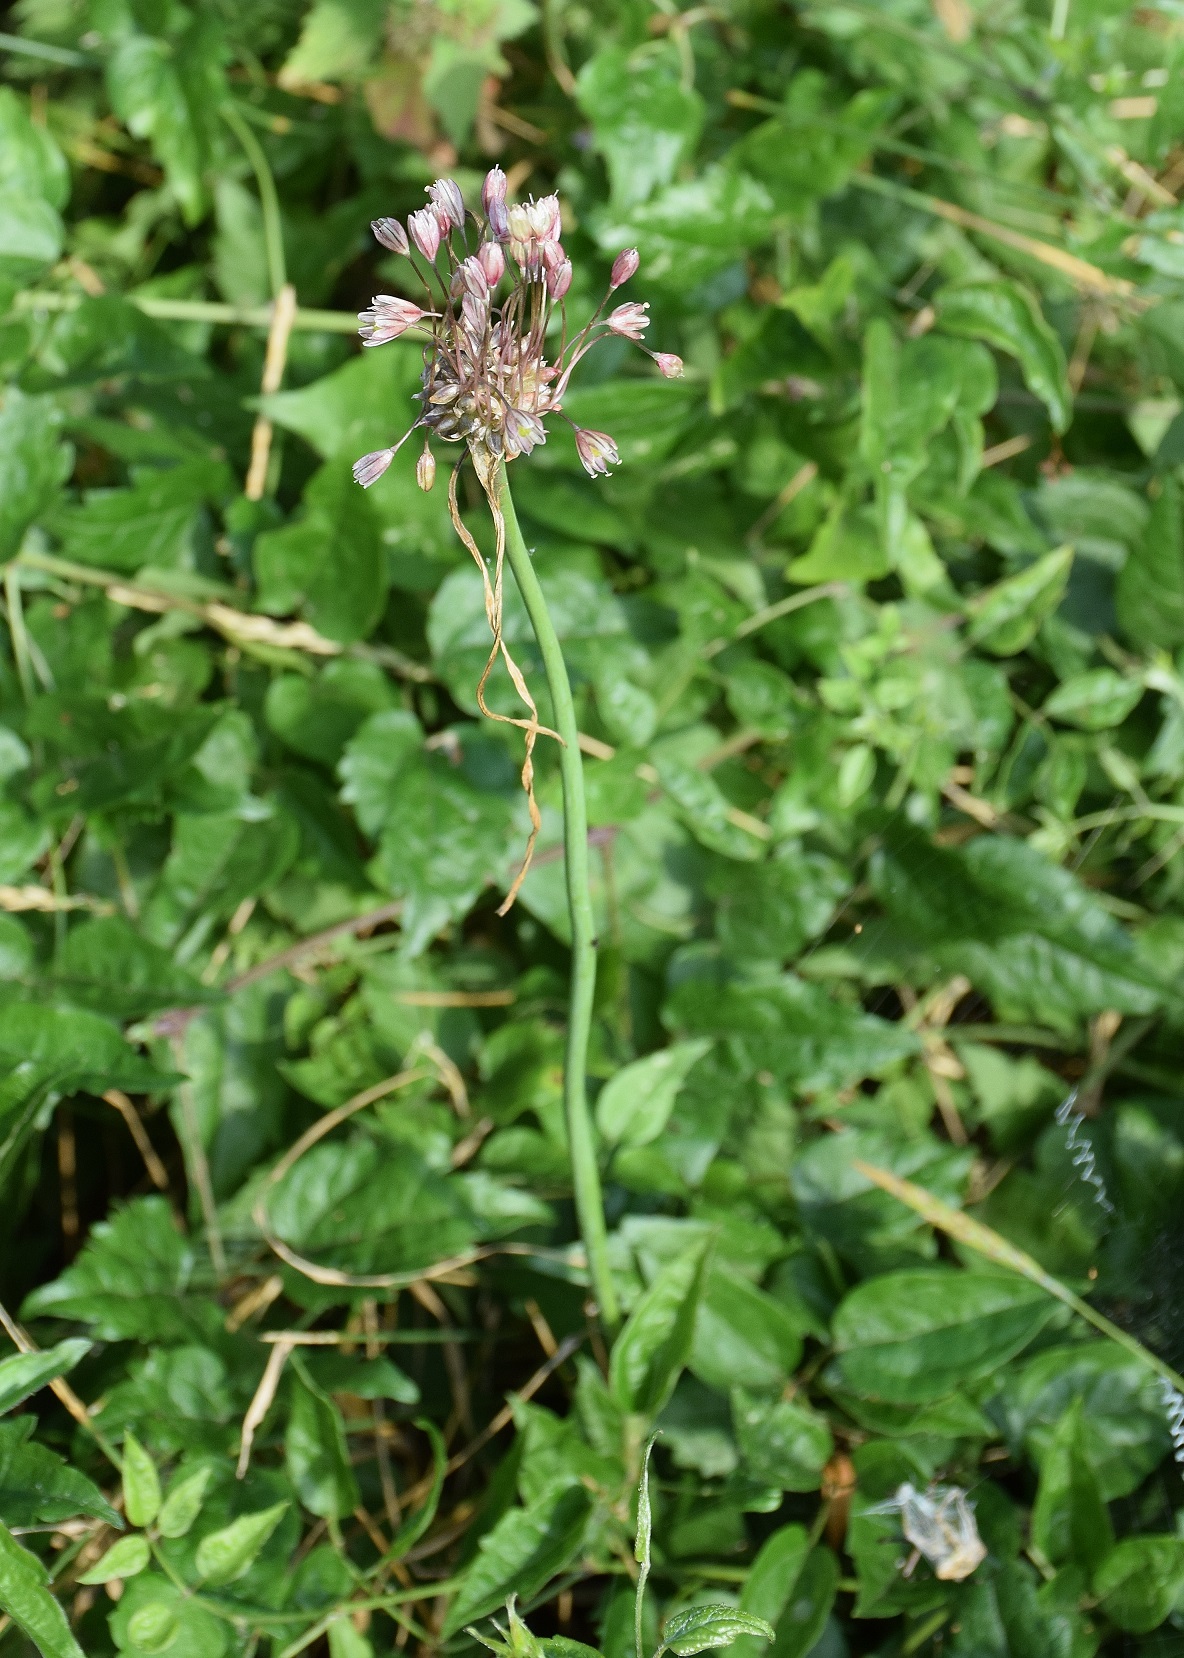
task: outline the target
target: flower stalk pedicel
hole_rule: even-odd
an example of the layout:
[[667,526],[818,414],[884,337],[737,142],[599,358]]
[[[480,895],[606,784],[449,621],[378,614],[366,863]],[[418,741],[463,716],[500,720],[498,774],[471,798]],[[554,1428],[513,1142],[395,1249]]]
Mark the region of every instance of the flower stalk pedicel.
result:
[[[379,296],[359,320],[368,347],[405,335],[425,341],[419,416],[402,440],[355,463],[356,482],[368,488],[381,477],[411,430],[424,429],[427,441],[415,471],[420,488],[430,489],[436,472],[430,439],[464,445],[491,510],[496,537],[492,567],[461,520],[457,497],[458,460],[447,493],[454,526],[480,569],[492,644],[476,693],[481,712],[524,729],[526,749],[522,778],[532,824],[525,856],[499,913],[512,906],[530,865],[541,821],[534,793],[533,751],[539,734],[555,736],[561,745],[568,903],[572,930],[572,985],[565,1076],[565,1095],[577,1206],[595,1292],[606,1323],[616,1323],[616,1299],[608,1269],[603,1208],[584,1078],[596,972],[596,942],[588,877],[586,811],[575,712],[563,656],[513,510],[506,473],[507,463],[547,442],[547,419],[563,416],[563,403],[575,367],[600,339],[618,334],[639,344],[649,321],[645,303],[624,304],[602,319],[606,301],[639,267],[635,249],[617,255],[605,297],[581,330],[569,332],[565,302],[574,272],[563,247],[560,205],[556,195],[507,205],[507,176],[496,166],[486,175],[481,194],[483,215],[467,215],[457,184],[445,178],[428,186],[429,205],[408,216],[406,231],[392,218],[374,221],[375,235],[391,251],[406,252],[427,293],[426,308],[391,296]],[[503,635],[503,580],[507,555],[527,607],[544,661],[558,730],[541,726],[536,703]],[[618,449],[610,434],[573,427],[579,460],[593,478],[619,463]],[[500,658],[527,712],[515,720],[486,706],[487,681]],[[666,378],[683,371],[680,358],[648,352]],[[425,274],[416,263],[412,249],[429,265]]]

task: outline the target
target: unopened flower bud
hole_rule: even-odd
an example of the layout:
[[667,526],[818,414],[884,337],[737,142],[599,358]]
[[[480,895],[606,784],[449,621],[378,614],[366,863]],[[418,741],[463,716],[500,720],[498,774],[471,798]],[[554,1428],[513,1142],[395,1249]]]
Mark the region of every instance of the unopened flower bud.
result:
[[394,447],[368,453],[355,462],[352,469],[355,481],[364,488],[368,488],[384,474],[390,465],[396,451]]
[[500,242],[508,239],[510,233],[508,210],[504,201],[496,198],[489,203],[487,211],[488,224],[491,232]]
[[410,215],[407,222],[411,239],[417,249],[429,263],[434,262],[440,243],[441,234],[439,220],[435,211],[431,208],[424,208]]
[[489,280],[482,263],[475,255],[463,260],[456,271],[464,291],[484,300],[489,290]]
[[561,300],[569,290],[572,278],[572,265],[570,260],[565,259],[555,268],[546,270],[546,285],[550,298],[554,301]]
[[541,243],[539,247],[539,255],[543,268],[548,271],[556,270],[564,261],[566,256],[559,240],[548,240]]
[[463,229],[465,221],[465,206],[459,187],[452,179],[439,179],[427,188],[427,193],[441,225],[442,234],[447,235],[450,228]]
[[607,319],[607,325],[612,332],[638,342],[649,324],[648,311],[648,302],[628,302],[615,308]]
[[638,269],[640,261],[638,251],[634,249],[628,249],[621,252],[614,261],[610,276],[610,291],[615,290],[630,280]]
[[614,441],[608,434],[590,429],[575,428],[575,439],[579,459],[590,476],[607,473],[609,466],[619,464],[620,457]]
[[381,218],[371,222],[372,232],[381,245],[391,251],[404,256],[409,252],[408,238],[403,226],[396,218]]
[[392,295],[377,295],[370,308],[359,314],[359,331],[365,346],[371,347],[383,344],[397,338],[430,313],[409,301]]
[[653,353],[653,358],[664,378],[671,379],[684,377],[684,365],[681,357],[671,353]]
[[507,176],[501,168],[495,165],[486,175],[482,187],[482,205],[488,216],[493,202],[505,203],[508,184]]
[[495,288],[500,281],[505,271],[505,258],[500,244],[496,242],[486,242],[481,245],[476,256],[485,275],[489,288]]
[[424,449],[417,462],[416,469],[416,481],[419,488],[425,492],[431,491],[434,483],[436,472],[436,463],[433,453],[426,444]]

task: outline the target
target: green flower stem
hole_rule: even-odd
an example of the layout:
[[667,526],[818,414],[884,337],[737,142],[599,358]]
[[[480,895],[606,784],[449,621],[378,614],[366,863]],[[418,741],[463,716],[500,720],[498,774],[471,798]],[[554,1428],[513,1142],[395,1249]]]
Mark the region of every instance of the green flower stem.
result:
[[224,119],[238,138],[255,175],[260,199],[269,281],[273,298],[277,297],[287,281],[280,206],[274,179],[265,154],[256,136],[233,103],[227,102],[221,110]]
[[499,503],[505,520],[507,557],[522,596],[540,648],[554,712],[555,727],[562,740],[560,759],[563,792],[566,878],[571,934],[572,966],[564,1084],[566,1113],[577,1213],[588,1260],[590,1276],[602,1320],[610,1329],[617,1324],[619,1313],[607,1257],[607,1243],[601,1186],[586,1088],[587,1052],[591,1027],[597,963],[597,937],[589,882],[586,802],[577,721],[563,653],[516,516],[503,466],[498,481]]

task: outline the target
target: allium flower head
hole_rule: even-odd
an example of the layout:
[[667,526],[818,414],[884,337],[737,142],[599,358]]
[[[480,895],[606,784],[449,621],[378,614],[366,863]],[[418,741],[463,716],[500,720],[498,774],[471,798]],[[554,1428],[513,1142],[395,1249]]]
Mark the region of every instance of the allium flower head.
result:
[[[427,342],[416,426],[438,440],[466,444],[483,483],[489,483],[499,462],[516,458],[547,442],[547,419],[560,415],[573,369],[593,345],[610,333],[640,342],[650,319],[644,301],[619,305],[604,318],[604,301],[582,329],[569,334],[564,303],[572,282],[572,265],[563,248],[560,204],[555,194],[507,206],[507,176],[496,166],[487,173],[480,193],[485,216],[467,214],[458,186],[445,178],[428,187],[429,206],[411,214],[404,228],[389,218],[374,221],[375,234],[386,247],[397,248],[402,240],[434,267],[425,274],[414,266],[430,295],[424,306],[393,296],[378,296],[360,320],[364,343],[376,346],[410,331]],[[576,435],[581,461],[594,476],[618,460],[613,440],[603,433]],[[627,250],[614,260],[609,293],[636,274],[637,251]],[[357,474],[367,487],[385,471],[368,456]],[[677,357],[651,353],[664,376],[682,371]],[[509,290],[500,301],[494,295],[508,276]]]
[[[438,180],[427,190],[430,205],[408,216],[405,238],[396,220],[375,220],[373,230],[382,244],[399,252],[414,248],[430,268],[426,272],[412,259],[412,268],[429,293],[425,307],[394,296],[379,296],[359,320],[365,345],[378,345],[410,331],[425,341],[419,415],[399,443],[362,457],[354,466],[355,481],[368,488],[386,472],[399,448],[418,428],[426,433],[425,447],[415,467],[419,487],[430,490],[436,476],[431,438],[465,445],[491,508],[497,540],[491,568],[461,517],[456,493],[459,462],[447,491],[453,525],[480,568],[493,647],[476,690],[478,706],[493,719],[511,718],[488,708],[484,691],[495,663],[501,658],[528,715],[511,721],[526,732],[526,758],[522,773],[532,825],[525,859],[500,911],[508,910],[524,878],[541,822],[533,787],[533,750],[538,735],[546,733],[525,678],[511,654],[503,630],[503,570],[507,528],[501,502],[502,465],[546,443],[548,418],[560,416],[574,368],[598,340],[614,334],[639,342],[649,321],[645,303],[624,304],[602,318],[609,295],[638,270],[637,252],[629,249],[615,260],[608,293],[581,329],[569,333],[565,300],[572,283],[572,265],[563,248],[561,216],[557,195],[507,206],[507,176],[495,166],[481,187],[484,217],[474,214],[477,250],[473,252],[463,200],[453,180]],[[602,475],[620,459],[610,434],[573,427],[580,461],[591,476]],[[651,354],[664,376],[681,373],[681,360],[669,354]]]

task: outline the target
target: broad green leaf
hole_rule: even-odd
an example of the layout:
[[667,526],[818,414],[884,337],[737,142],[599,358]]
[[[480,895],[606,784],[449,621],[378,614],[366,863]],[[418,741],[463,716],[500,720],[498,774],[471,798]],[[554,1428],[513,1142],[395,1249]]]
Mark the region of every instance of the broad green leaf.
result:
[[705,113],[702,97],[682,84],[680,64],[674,50],[656,56],[651,48],[633,52],[611,46],[592,55],[581,72],[576,92],[581,107],[591,120],[609,172],[613,208],[625,212],[648,199],[657,188],[670,184],[698,137]]
[[802,1348],[801,1327],[785,1304],[764,1292],[740,1273],[717,1260],[708,1269],[696,1320],[689,1367],[700,1380],[724,1393],[736,1385],[764,1392],[780,1392],[800,1360]]
[[299,88],[304,82],[334,80],[362,75],[371,67],[381,47],[386,12],[382,0],[317,0],[304,17],[299,40],[289,53],[280,72],[282,86]]
[[1065,546],[1047,554],[1020,572],[979,593],[967,606],[972,622],[968,633],[972,641],[997,656],[1014,656],[1033,640],[1041,624],[1056,608],[1064,594],[1073,560],[1073,548]]
[[739,1636],[756,1636],[771,1641],[774,1631],[765,1620],[732,1607],[717,1605],[698,1605],[672,1615],[666,1622],[659,1652],[670,1651],[683,1658],[708,1650],[729,1646]]
[[38,1649],[43,1658],[83,1658],[82,1650],[72,1634],[63,1609],[46,1587],[47,1573],[37,1558],[19,1545],[4,1525],[0,1522],[0,1607]]
[[120,1539],[91,1567],[77,1580],[81,1583],[90,1584],[105,1583],[113,1579],[131,1578],[145,1569],[150,1559],[149,1541],[139,1533]]
[[665,1127],[680,1090],[693,1066],[709,1051],[711,1044],[707,1038],[673,1044],[624,1067],[613,1076],[601,1091],[596,1103],[596,1120],[600,1132],[610,1144],[645,1145],[658,1138]]
[[207,1466],[171,1485],[157,1516],[157,1527],[162,1537],[173,1538],[185,1536],[191,1528],[200,1512],[213,1470]]
[[170,953],[145,937],[120,916],[91,919],[72,929],[55,963],[55,978],[62,994],[74,1003],[110,1015],[118,1011],[125,1019],[140,1016],[160,1008],[195,1005],[209,999],[209,993],[191,973],[176,965]]
[[1144,688],[1139,680],[1126,677],[1108,666],[1071,676],[1061,683],[1045,701],[1043,711],[1048,717],[1091,732],[1120,725],[1141,699]]
[[1044,318],[1038,304],[1029,291],[1011,280],[977,281],[940,289],[936,300],[939,326],[947,332],[981,340],[1017,359],[1029,389],[1045,403],[1055,432],[1064,432],[1072,416],[1072,401],[1064,352],[1057,337]]
[[1132,549],[1117,579],[1115,598],[1119,620],[1128,639],[1139,649],[1151,644],[1174,650],[1184,639],[1184,523],[1178,482],[1170,473],[1162,479],[1159,495],[1153,502],[1144,535]]
[[514,1508],[505,1513],[489,1533],[481,1538],[477,1553],[446,1616],[442,1632],[445,1639],[504,1605],[507,1595],[514,1593],[531,1600],[552,1578],[568,1567],[580,1550],[589,1515],[590,1497],[581,1486],[568,1486],[540,1498],[528,1508]]
[[1118,1543],[1094,1574],[1093,1588],[1106,1615],[1122,1630],[1137,1634],[1154,1630],[1166,1619],[1184,1587],[1184,1540],[1176,1536],[1144,1536],[1128,1537]]
[[321,633],[347,644],[370,634],[385,606],[389,578],[378,519],[368,496],[356,486],[345,461],[332,461],[323,466],[304,491],[305,514],[300,520],[262,535],[255,542],[254,561],[259,607],[279,616],[298,610]]
[[1032,1512],[1031,1540],[1054,1565],[1073,1559],[1092,1574],[1114,1546],[1113,1528],[1085,1450],[1088,1431],[1080,1397],[1059,1421],[1042,1459],[1039,1486]]
[[[775,1626],[795,1589],[810,1551],[809,1537],[805,1527],[798,1524],[780,1526],[763,1542],[751,1566],[741,1592],[740,1608],[750,1615],[758,1617]],[[761,1658],[767,1647],[760,1637],[737,1637],[733,1648],[734,1658]]]
[[822,1472],[834,1449],[834,1442],[826,1418],[806,1405],[793,1400],[761,1398],[737,1388],[732,1391],[732,1409],[737,1438],[746,1471],[761,1484],[794,1491],[813,1491],[819,1488]]
[[62,539],[64,554],[72,560],[130,575],[143,569],[186,570],[194,568],[196,537],[202,505],[225,497],[230,491],[230,476],[224,465],[198,458],[147,476],[130,488],[91,491],[82,505],[65,507],[55,514],[53,526]]
[[[24,1301],[24,1317],[58,1317],[92,1324],[97,1340],[179,1341],[191,1336],[194,1328],[183,1311],[182,1292],[193,1270],[193,1250],[178,1228],[169,1205],[162,1196],[136,1199],[94,1227],[80,1255],[58,1278],[40,1286]],[[73,1025],[94,1015],[71,1015]]]
[[990,1374],[1030,1342],[1051,1318],[1055,1304],[1037,1287],[1011,1277],[945,1269],[916,1269],[874,1277],[852,1290],[839,1305],[833,1328],[835,1349],[843,1382],[858,1394],[901,1403],[938,1399],[968,1381]]
[[[18,551],[27,527],[49,508],[73,463],[72,451],[60,442],[61,412],[50,398],[25,396],[16,386],[5,387],[0,405],[0,563],[8,560]],[[0,199],[0,224],[2,228],[3,203]],[[0,227],[0,248],[6,244]]]
[[389,682],[375,664],[347,659],[331,660],[312,681],[300,674],[285,674],[274,679],[268,689],[265,711],[268,726],[295,752],[332,767],[339,760],[343,749],[370,715],[391,708],[392,694]]
[[289,1504],[281,1502],[264,1510],[241,1516],[228,1525],[205,1536],[198,1545],[194,1561],[197,1574],[205,1583],[213,1587],[231,1583],[246,1573],[279,1523]]
[[303,1504],[313,1513],[338,1519],[353,1512],[359,1501],[358,1487],[351,1468],[343,1421],[339,1411],[328,1395],[315,1387],[305,1370],[293,1380],[291,1408],[285,1442],[287,1468]]
[[52,1524],[81,1515],[91,1516],[117,1528],[122,1525],[122,1518],[88,1477],[31,1437],[36,1422],[32,1413],[23,1413],[0,1425],[0,1512],[11,1526]]
[[131,1615],[128,1621],[127,1632],[131,1645],[139,1651],[151,1655],[162,1653],[172,1646],[181,1629],[181,1619],[176,1609],[161,1601],[154,1601],[144,1605]]
[[14,1355],[0,1362],[0,1413],[11,1410],[51,1381],[69,1372],[92,1348],[88,1340],[75,1338],[60,1343],[45,1351]]
[[703,1242],[663,1268],[640,1297],[612,1349],[609,1379],[616,1399],[625,1410],[653,1417],[668,1400],[690,1355],[703,1285],[708,1244]]
[[122,1475],[125,1510],[131,1523],[138,1526],[147,1526],[155,1519],[161,1500],[161,1488],[156,1468],[150,1456],[130,1432],[125,1435],[122,1457]]

